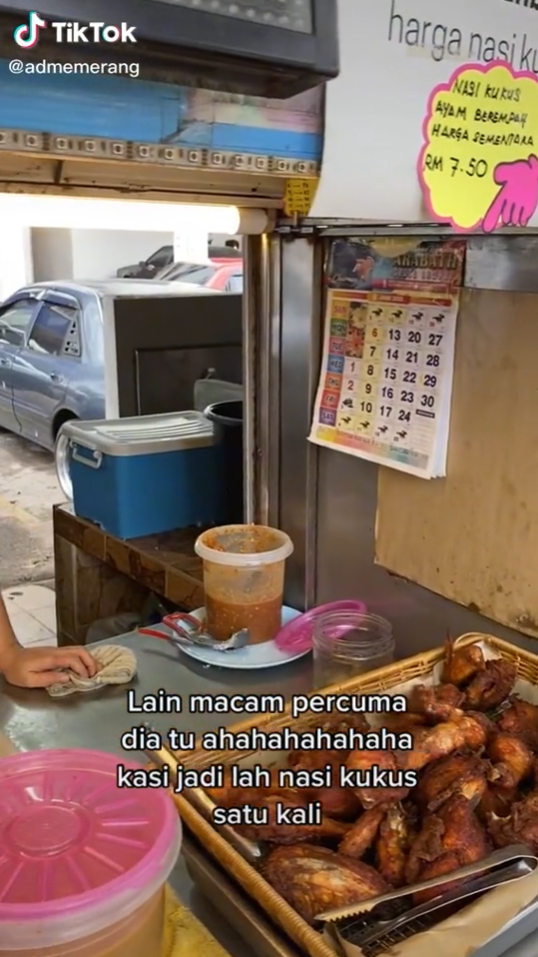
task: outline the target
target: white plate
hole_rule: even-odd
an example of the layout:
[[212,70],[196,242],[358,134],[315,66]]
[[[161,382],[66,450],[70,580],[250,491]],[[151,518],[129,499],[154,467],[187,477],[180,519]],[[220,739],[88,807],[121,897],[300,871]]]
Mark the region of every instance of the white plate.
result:
[[[309,650],[298,653],[281,651],[272,640],[261,644],[249,645],[233,651],[221,652],[182,643],[176,645],[182,653],[202,663],[228,669],[249,670],[275,667],[289,663],[310,653]],[[302,613],[285,605],[282,610],[282,625],[286,624]],[[189,613],[200,621],[205,619],[205,609],[201,608]]]

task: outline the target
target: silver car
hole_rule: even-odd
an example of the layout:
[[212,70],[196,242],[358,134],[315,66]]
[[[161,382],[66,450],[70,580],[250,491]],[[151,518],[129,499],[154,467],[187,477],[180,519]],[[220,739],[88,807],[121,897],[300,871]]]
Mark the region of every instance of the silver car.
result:
[[105,394],[103,300],[108,297],[171,295],[171,290],[190,295],[205,291],[191,285],[147,280],[116,280],[107,281],[61,281],[37,283],[20,289],[0,305],[0,426],[47,449],[55,451],[57,471],[64,494],[70,496],[71,486],[67,465],[66,442],[58,434],[64,422],[74,419],[91,420],[105,417]]

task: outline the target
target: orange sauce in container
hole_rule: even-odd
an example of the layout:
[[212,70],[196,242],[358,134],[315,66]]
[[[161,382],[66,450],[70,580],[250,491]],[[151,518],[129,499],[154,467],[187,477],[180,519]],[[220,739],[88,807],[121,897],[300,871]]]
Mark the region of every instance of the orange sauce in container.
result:
[[209,530],[198,537],[194,549],[203,561],[207,631],[217,640],[226,640],[239,630],[248,629],[250,644],[257,644],[272,640],[280,630],[284,585],[285,560],[293,552],[293,546],[288,536],[282,531],[264,526],[248,525],[232,525]]
[[238,631],[244,628],[249,629],[249,643],[254,644],[262,643],[273,639],[280,628],[281,623],[282,599],[281,595],[267,601],[249,604],[237,604],[228,602],[206,595],[206,626],[211,636],[217,640],[225,640]]

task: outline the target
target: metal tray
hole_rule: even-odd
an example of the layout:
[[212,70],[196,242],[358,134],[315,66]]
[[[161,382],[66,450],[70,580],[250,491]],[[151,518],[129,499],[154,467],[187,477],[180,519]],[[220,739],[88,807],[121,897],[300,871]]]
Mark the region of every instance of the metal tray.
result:
[[252,949],[257,957],[305,957],[304,953],[296,948],[255,904],[242,894],[241,890],[231,881],[229,875],[204,853],[201,847],[191,836],[184,833],[182,849],[187,871],[193,882]]
[[[188,873],[196,887],[205,895],[224,918],[228,921],[251,948],[257,957],[305,957],[304,953],[288,940],[285,936],[255,904],[247,898],[231,880],[229,875],[216,864],[190,835],[185,835],[182,847]],[[501,957],[530,935],[538,931],[538,899],[519,915],[500,933],[474,952],[473,957]]]

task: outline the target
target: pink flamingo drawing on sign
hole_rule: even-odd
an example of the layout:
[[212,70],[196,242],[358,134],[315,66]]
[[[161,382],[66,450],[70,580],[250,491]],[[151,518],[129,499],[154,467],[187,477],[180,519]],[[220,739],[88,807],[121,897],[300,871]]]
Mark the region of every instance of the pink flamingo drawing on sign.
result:
[[538,207],[538,156],[530,155],[527,160],[518,160],[511,162],[499,164],[494,171],[494,181],[500,188],[484,217],[482,227],[484,232],[490,233],[500,226],[526,227]]

